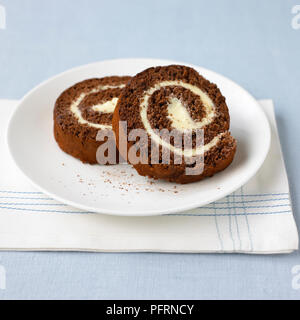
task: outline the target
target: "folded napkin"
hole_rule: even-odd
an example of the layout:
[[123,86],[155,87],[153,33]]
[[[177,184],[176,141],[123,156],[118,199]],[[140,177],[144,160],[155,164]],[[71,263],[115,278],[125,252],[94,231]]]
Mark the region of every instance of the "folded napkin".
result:
[[159,252],[232,252],[268,254],[273,253],[288,253],[298,248],[298,236],[290,202],[288,182],[281,151],[275,120],[273,104],[271,100],[264,100],[260,102],[268,117],[272,128],[272,138],[271,149],[265,163],[253,179],[230,195],[209,205],[182,213],[155,217],[120,217],[88,213],[62,204],[35,190],[22,174],[15,166],[8,152],[6,141],[6,133],[8,120],[16,105],[16,101],[0,100],[0,148],[1,152],[0,175],[0,250],[54,250],[120,252],[154,251]]

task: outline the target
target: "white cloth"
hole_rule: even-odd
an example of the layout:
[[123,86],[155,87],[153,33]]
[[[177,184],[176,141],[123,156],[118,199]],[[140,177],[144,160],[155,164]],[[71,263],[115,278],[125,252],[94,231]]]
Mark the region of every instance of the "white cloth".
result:
[[54,200],[35,190],[13,163],[6,144],[6,133],[8,121],[17,101],[0,100],[0,250],[66,250],[116,252],[154,251],[159,252],[234,252],[267,254],[272,253],[288,253],[298,248],[298,234],[290,202],[288,182],[281,151],[275,120],[273,104],[271,100],[264,100],[260,102],[268,117],[272,128],[272,143],[270,152],[264,164],[254,178],[234,193],[212,204],[180,214],[154,217],[120,217],[97,214],[79,213],[68,213],[72,211],[77,211]]

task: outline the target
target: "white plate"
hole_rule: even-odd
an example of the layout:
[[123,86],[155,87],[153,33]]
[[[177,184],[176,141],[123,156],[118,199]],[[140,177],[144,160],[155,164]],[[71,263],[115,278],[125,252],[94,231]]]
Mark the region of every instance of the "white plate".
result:
[[11,119],[8,132],[8,142],[10,151],[17,165],[36,187],[53,198],[75,207],[94,212],[127,216],[143,216],[157,215],[178,212],[201,206],[217,200],[231,193],[247,182],[257,171],[262,164],[268,152],[270,143],[270,130],[267,118],[257,102],[248,92],[227,78],[203,68],[193,66],[198,72],[211,81],[217,84],[226,98],[230,110],[231,122],[231,132],[238,142],[237,152],[233,163],[224,171],[212,177],[199,182],[186,185],[178,185],[162,181],[153,181],[137,175],[134,169],[127,165],[105,166],[83,164],[60,150],[53,137],[53,109],[55,101],[61,92],[78,81],[94,77],[101,77],[111,75],[133,75],[148,67],[157,65],[184,64],[172,61],[145,59],[121,59],[100,62],[76,68],[61,74],[43,83],[34,89],[23,98]]

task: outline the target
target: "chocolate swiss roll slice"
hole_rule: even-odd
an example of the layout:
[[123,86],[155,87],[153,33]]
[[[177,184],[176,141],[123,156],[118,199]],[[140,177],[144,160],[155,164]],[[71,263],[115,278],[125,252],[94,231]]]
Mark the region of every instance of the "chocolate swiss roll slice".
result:
[[[130,77],[126,76],[120,77],[114,76],[98,79],[98,78],[86,80],[76,84],[63,92],[56,101],[54,111],[54,135],[57,142],[61,149],[72,156],[79,159],[83,162],[93,164],[97,163],[106,164],[110,163],[101,163],[97,155],[97,151],[99,147],[105,140],[97,138],[100,132],[105,132],[112,133],[112,117],[118,98]],[[119,155],[116,155],[117,160]]]
[[117,145],[120,153],[137,171],[140,175],[182,183],[187,183],[201,180],[205,177],[211,176],[227,167],[233,160],[236,149],[236,141],[229,133],[230,119],[228,109],[225,100],[217,86],[204,78],[195,70],[186,66],[173,65],[169,66],[149,68],[132,78],[122,92],[113,116],[113,126],[117,139]]

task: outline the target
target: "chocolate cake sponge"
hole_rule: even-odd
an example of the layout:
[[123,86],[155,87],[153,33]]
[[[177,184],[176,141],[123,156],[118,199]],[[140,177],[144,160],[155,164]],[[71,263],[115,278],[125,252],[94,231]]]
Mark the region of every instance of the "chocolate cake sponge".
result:
[[[192,68],[178,65],[158,67],[150,68],[138,74],[130,80],[120,95],[114,114],[112,123],[117,139],[117,145],[121,155],[130,162],[140,175],[181,183],[187,183],[197,181],[214,174],[226,168],[233,160],[236,149],[236,141],[229,133],[230,118],[225,99],[216,85],[208,81]],[[146,132],[147,140],[139,141],[138,148],[136,141],[132,141],[130,134],[133,129],[142,129]],[[133,146],[137,152],[138,157],[131,159]],[[166,138],[161,132],[167,132],[174,134]],[[165,153],[169,154],[169,160],[165,158]],[[126,141],[125,147],[122,141]],[[157,151],[153,153],[153,147]]]
[[96,155],[98,148],[105,141],[97,141],[97,135],[100,130],[112,131],[112,118],[115,106],[122,91],[130,77],[126,76],[121,77],[115,76],[110,77],[90,79],[76,84],[63,92],[56,101],[54,109],[54,135],[57,142],[62,150],[85,163],[94,164],[98,162]]

